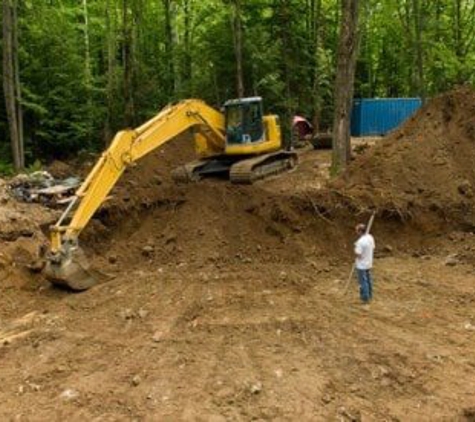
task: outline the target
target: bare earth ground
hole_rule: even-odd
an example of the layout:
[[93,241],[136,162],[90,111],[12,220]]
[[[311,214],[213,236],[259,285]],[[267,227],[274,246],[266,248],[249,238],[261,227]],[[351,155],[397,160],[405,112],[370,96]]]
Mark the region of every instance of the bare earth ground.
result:
[[83,420],[99,421],[352,420],[376,421],[475,420],[475,278],[473,271],[475,239],[470,232],[436,233],[411,233],[410,241],[389,223],[375,224],[375,234],[380,253],[375,263],[375,301],[367,311],[359,303],[354,279],[347,295],[342,294],[351,266],[351,228],[360,217],[348,213],[348,221],[336,224],[310,209],[300,215],[286,206],[290,194],[319,190],[327,178],[329,151],[305,151],[297,171],[245,188],[230,187],[224,182],[209,182],[181,189],[169,187],[166,174],[160,174],[160,198],[135,216],[116,216],[113,224],[86,235],[88,250],[97,252],[93,263],[109,276],[107,280],[85,293],[73,294],[53,288],[24,268],[28,236],[1,241],[0,252],[9,250],[15,264],[3,262],[0,321],[0,420],[24,421]]
[[377,299],[368,312],[357,303],[354,291],[346,298],[340,298],[339,289],[346,272],[336,268],[324,268],[320,271],[310,266],[285,267],[262,266],[256,271],[246,266],[230,267],[225,270],[188,268],[154,268],[133,272],[81,295],[72,295],[56,291],[23,291],[21,303],[7,305],[9,317],[2,321],[1,339],[12,339],[1,348],[1,416],[4,420],[359,420],[454,420],[474,404],[473,392],[475,387],[473,305],[474,296],[473,279],[464,266],[447,269],[437,259],[423,260],[402,256],[377,260]]

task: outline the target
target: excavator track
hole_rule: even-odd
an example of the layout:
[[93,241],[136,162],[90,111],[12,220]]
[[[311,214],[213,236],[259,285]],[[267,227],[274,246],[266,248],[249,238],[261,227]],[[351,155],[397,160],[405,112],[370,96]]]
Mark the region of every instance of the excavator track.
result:
[[298,156],[296,152],[290,151],[279,151],[272,153],[263,155],[238,162],[231,167],[229,176],[232,183],[241,184],[251,184],[258,180],[287,171],[295,167],[298,163]]

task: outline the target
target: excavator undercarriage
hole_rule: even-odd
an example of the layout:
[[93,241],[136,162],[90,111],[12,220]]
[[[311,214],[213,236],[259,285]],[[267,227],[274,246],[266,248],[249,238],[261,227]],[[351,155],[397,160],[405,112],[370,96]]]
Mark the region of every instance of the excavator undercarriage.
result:
[[227,179],[236,184],[251,184],[257,181],[289,170],[293,168],[297,165],[298,159],[297,154],[291,151],[280,151],[262,155],[253,158],[241,157],[232,157],[224,156],[206,160],[206,159],[197,160],[179,167],[173,170],[172,175],[173,180],[178,183],[184,183],[195,182],[208,177],[218,177]]

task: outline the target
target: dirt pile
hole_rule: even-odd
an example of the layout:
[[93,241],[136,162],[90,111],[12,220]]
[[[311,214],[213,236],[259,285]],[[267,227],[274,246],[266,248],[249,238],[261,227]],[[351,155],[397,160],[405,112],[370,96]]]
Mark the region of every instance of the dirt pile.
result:
[[155,265],[172,264],[213,264],[217,266],[239,263],[252,265],[265,263],[300,262],[307,258],[335,252],[337,245],[341,252],[342,238],[338,233],[334,233],[335,244],[328,245],[326,238],[335,227],[321,227],[319,219],[315,216],[313,211],[291,197],[278,196],[257,187],[240,187],[231,185],[225,181],[208,180],[192,185],[181,187],[167,187],[165,183],[150,196],[143,198],[135,197],[134,210],[113,207],[103,211],[100,218],[85,234],[83,239],[97,257],[104,257],[103,251],[108,250],[107,259],[121,266],[126,265],[134,266],[139,262],[149,262]]
[[[90,251],[92,256],[121,265],[133,266],[138,263],[149,262],[159,266],[168,263],[210,264],[221,265],[236,263],[252,264],[263,263],[295,262],[304,260],[309,256],[331,253],[337,249],[342,250],[342,237],[338,234],[334,235],[338,240],[329,246],[322,233],[329,234],[335,227],[328,227],[316,216],[311,204],[293,195],[294,188],[280,183],[278,188],[269,188],[269,182],[260,183],[250,186],[231,185],[227,180],[210,179],[191,184],[177,185],[171,179],[171,171],[176,167],[196,158],[191,137],[183,136],[148,156],[134,167],[128,170],[112,193],[112,198],[98,213],[94,220],[81,237],[81,241]],[[101,267],[108,267],[108,262],[96,262]]]
[[21,286],[24,282],[30,284],[35,277],[29,273],[27,266],[31,264],[36,260],[39,248],[46,240],[43,230],[55,221],[60,211],[46,208],[38,204],[29,204],[17,202],[9,193],[7,183],[0,179],[0,277],[1,287],[4,288],[9,285]]
[[[288,197],[288,202],[280,201],[264,191],[230,186],[224,182],[201,182],[199,189],[186,189],[176,192],[174,197],[169,196],[167,201],[155,204],[152,209],[147,209],[128,216],[126,219],[114,223],[108,231],[109,235],[96,252],[107,248],[113,262],[118,255],[120,264],[128,263],[132,264],[144,259],[157,264],[170,263],[206,264],[213,263],[218,266],[234,263],[254,264],[259,263],[299,262],[311,255],[315,255],[315,251],[325,240],[318,235],[314,217],[306,210],[301,210]],[[321,250],[325,251],[323,244]]]
[[330,185],[331,189],[338,189],[342,195],[376,207],[394,211],[404,217],[411,217],[419,208],[450,216],[456,219],[475,222],[473,215],[466,213],[472,208],[475,183],[475,169],[473,165],[475,161],[475,91],[469,87],[461,87],[431,100],[400,128],[391,134],[380,143],[356,159],[343,177]]

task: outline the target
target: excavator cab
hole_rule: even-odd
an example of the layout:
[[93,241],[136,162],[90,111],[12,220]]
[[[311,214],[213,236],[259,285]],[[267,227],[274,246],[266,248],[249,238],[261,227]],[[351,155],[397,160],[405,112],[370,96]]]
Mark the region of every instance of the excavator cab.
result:
[[224,105],[225,109],[226,133],[226,141],[228,145],[237,145],[248,144],[262,141],[264,137],[263,110],[262,101],[262,97],[251,97],[247,98],[235,99],[227,101]]

